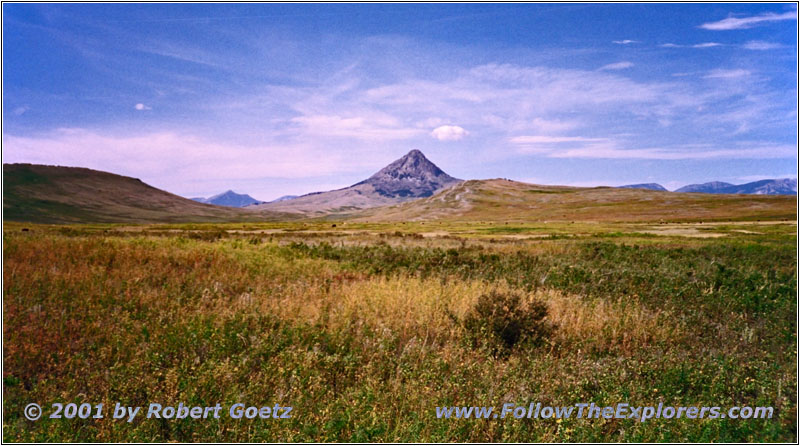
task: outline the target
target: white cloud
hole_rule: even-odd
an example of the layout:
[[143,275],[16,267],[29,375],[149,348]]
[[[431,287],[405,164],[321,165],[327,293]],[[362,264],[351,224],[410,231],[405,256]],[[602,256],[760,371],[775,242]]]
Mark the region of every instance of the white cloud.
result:
[[430,133],[432,137],[441,141],[454,141],[462,139],[470,133],[460,126],[448,125],[444,125],[436,128]]
[[151,107],[144,105],[146,104],[141,103],[137,103],[134,107],[135,109],[140,111],[147,110],[151,110]]
[[621,61],[623,62],[619,62],[606,65],[600,68],[600,70],[620,70],[629,68],[634,66],[634,64],[628,61]]
[[14,115],[20,116],[27,112],[30,108],[27,106],[20,106],[22,107],[18,107],[13,110]]
[[618,44],[625,45],[635,43],[639,43],[639,41],[627,39],[623,40],[614,40],[613,43]]
[[746,17],[731,17],[715,22],[704,23],[698,27],[709,30],[728,30],[745,29],[750,28],[760,23],[788,20],[795,20],[798,12],[792,11],[781,14],[767,13],[756,16]]
[[750,41],[741,46],[742,48],[750,50],[768,50],[781,48],[784,47],[780,44],[762,41]]
[[742,69],[733,69],[731,70],[717,69],[709,72],[704,78],[713,79],[730,79],[735,78],[746,77],[750,75],[750,71]]
[[667,43],[659,45],[660,47],[665,48],[692,48],[699,49],[716,47],[723,46],[723,44],[715,42],[706,42],[702,43],[689,45],[682,45],[671,43]]

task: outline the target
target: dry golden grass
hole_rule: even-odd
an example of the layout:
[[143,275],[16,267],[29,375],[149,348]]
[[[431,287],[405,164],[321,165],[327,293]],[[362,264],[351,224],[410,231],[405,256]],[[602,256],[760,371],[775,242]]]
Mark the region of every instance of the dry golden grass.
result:
[[[481,295],[494,291],[506,293],[515,292],[509,285],[476,280],[440,279],[401,276],[385,277],[370,277],[348,273],[337,273],[317,282],[292,283],[282,288],[279,296],[259,295],[255,293],[243,293],[230,300],[218,300],[218,306],[204,310],[220,314],[250,312],[274,315],[286,321],[319,324],[329,329],[340,330],[355,326],[388,332],[403,344],[410,342],[433,348],[460,341],[464,333],[458,323],[475,305]],[[628,354],[656,343],[675,342],[681,338],[682,328],[669,313],[662,310],[651,311],[634,299],[597,300],[549,289],[525,295],[527,300],[543,300],[548,306],[548,320],[557,326],[556,335],[552,340],[551,349],[589,344],[594,351],[612,351]]]

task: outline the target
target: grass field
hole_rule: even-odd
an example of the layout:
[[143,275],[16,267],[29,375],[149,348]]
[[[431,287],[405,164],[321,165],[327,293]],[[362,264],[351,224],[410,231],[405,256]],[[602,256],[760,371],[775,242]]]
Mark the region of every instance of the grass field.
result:
[[[344,222],[53,226],[5,223],[3,238],[4,442],[121,441],[453,442],[618,442],[796,442],[797,382],[796,227],[794,218],[788,222],[647,223],[403,222],[381,224]],[[647,421],[592,419],[542,420],[527,419],[437,420],[435,406],[501,406],[505,403],[567,405],[578,403],[692,406],[774,406],[773,419],[655,419]],[[30,401],[48,407],[52,402],[139,406],[159,404],[293,406],[291,420],[163,420],[25,419],[21,412]],[[549,328],[538,342],[519,342],[500,352],[488,342],[477,342],[466,321],[475,320],[481,295],[520,295],[523,305],[545,304]]]

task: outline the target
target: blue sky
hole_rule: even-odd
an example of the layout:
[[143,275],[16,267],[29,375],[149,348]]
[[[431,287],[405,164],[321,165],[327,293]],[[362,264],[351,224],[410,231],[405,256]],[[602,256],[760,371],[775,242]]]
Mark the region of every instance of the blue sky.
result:
[[207,196],[229,189],[263,199],[342,187],[358,182],[412,149],[419,149],[449,174],[464,179],[502,177],[543,184],[598,185],[657,182],[671,189],[690,183],[718,180],[739,183],[762,178],[797,176],[797,12],[794,4],[431,4],[242,4],[238,5],[134,4],[3,4],[3,161],[83,166],[136,177],[150,184],[184,196]]

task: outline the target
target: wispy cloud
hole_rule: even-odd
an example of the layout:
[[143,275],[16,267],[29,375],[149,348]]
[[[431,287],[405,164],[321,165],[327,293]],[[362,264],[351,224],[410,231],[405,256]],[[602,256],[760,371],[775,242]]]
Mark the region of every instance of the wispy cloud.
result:
[[607,141],[603,138],[591,138],[576,136],[557,136],[535,135],[526,135],[522,136],[518,136],[510,138],[510,142],[523,145],[530,144],[542,144],[563,143],[582,142],[580,143],[593,142],[598,142]]
[[765,13],[757,16],[745,17],[729,17],[720,21],[704,23],[699,28],[710,30],[730,30],[747,29],[762,23],[789,20],[796,20],[797,14],[796,10],[780,14],[772,13]]
[[377,141],[384,141],[408,139],[421,133],[420,129],[404,126],[396,119],[387,115],[354,116],[348,117],[321,114],[294,117],[290,121],[298,126],[298,131],[307,135],[316,135],[324,137],[338,137]]
[[550,134],[559,133],[575,129],[575,128],[579,127],[579,123],[574,120],[548,119],[537,117],[530,122],[530,128],[543,134]]
[[155,186],[177,193],[192,194],[193,190],[187,190],[187,179],[199,179],[222,182],[227,179],[242,181],[269,178],[296,179],[335,174],[339,175],[364,169],[368,170],[386,160],[360,148],[355,148],[344,153],[331,151],[326,148],[300,143],[281,144],[244,145],[216,141],[190,134],[170,132],[140,133],[133,135],[120,135],[77,128],[62,128],[47,134],[32,136],[3,135],[4,162],[24,162],[85,167],[138,177]]
[[443,141],[454,141],[462,139],[470,133],[460,126],[446,125],[436,128],[431,132],[431,136],[438,140]]
[[623,40],[614,40],[613,43],[618,44],[624,45],[636,43],[639,43],[639,41],[627,39]]
[[629,68],[634,66],[635,65],[631,62],[627,61],[621,61],[623,62],[619,62],[606,65],[600,68],[600,70],[621,70]]
[[783,45],[776,43],[761,41],[750,41],[741,46],[742,48],[750,50],[767,50],[778,49],[783,47]]
[[139,103],[135,104],[134,108],[139,111],[151,110],[151,107],[148,106],[142,103]]
[[675,160],[724,159],[763,159],[792,157],[796,149],[791,145],[768,144],[762,143],[739,144],[734,146],[720,146],[691,144],[666,147],[636,147],[636,144],[624,138],[605,138],[574,136],[562,137],[554,137],[539,135],[527,135],[510,138],[509,142],[517,147],[518,152],[522,154],[530,154],[552,158],[618,159]]
[[728,70],[724,69],[716,69],[709,72],[704,78],[711,79],[725,79],[738,78],[750,76],[751,72],[747,70],[741,69],[732,69]]
[[665,48],[693,48],[697,49],[710,48],[716,47],[723,46],[723,44],[715,42],[706,42],[702,43],[687,45],[682,45],[671,43],[667,43],[659,45],[660,47]]

